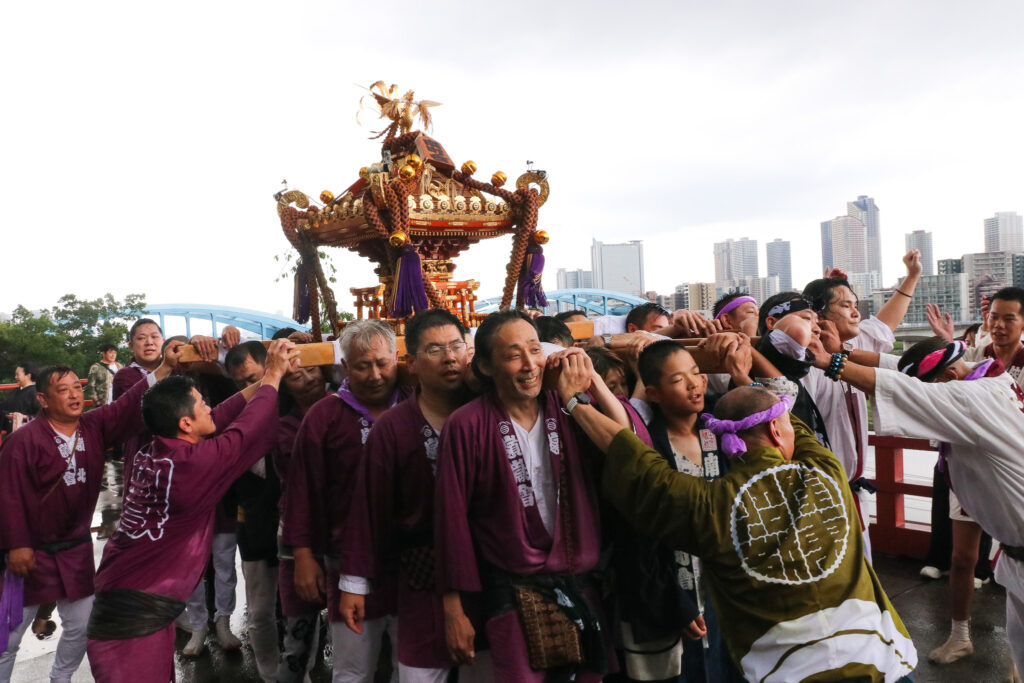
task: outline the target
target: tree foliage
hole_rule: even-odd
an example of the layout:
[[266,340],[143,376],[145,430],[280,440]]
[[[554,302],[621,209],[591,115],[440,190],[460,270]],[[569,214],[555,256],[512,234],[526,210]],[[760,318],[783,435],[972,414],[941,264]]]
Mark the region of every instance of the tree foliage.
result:
[[126,339],[130,321],[140,316],[145,308],[145,297],[140,294],[130,294],[121,302],[109,294],[94,300],[79,299],[72,293],[60,298],[54,307],[35,314],[22,306],[16,307],[9,321],[0,321],[0,382],[12,382],[16,367],[22,363],[34,363],[39,366],[54,364],[67,364],[81,377],[85,377],[89,367],[99,359],[99,347],[108,341],[118,346],[118,358],[123,364],[129,361]]

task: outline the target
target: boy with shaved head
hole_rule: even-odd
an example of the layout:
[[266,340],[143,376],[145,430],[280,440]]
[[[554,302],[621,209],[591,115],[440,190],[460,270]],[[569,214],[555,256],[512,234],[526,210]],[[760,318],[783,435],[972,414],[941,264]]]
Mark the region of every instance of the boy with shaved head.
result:
[[584,405],[572,417],[607,455],[602,486],[607,497],[638,531],[663,539],[673,547],[701,556],[712,600],[724,626],[724,638],[732,657],[749,681],[901,681],[912,672],[917,659],[915,647],[866,559],[856,509],[840,463],[789,410],[793,400],[758,387],[740,387],[726,394],[715,407],[715,417],[705,418],[705,427],[721,436],[722,451],[733,458],[730,473],[713,482],[674,471],[660,454],[643,445],[635,436]]

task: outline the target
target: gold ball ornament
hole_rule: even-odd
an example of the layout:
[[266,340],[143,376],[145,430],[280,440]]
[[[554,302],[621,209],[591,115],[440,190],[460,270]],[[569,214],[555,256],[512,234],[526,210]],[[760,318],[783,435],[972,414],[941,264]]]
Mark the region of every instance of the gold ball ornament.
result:
[[506,183],[507,179],[507,175],[501,171],[497,171],[492,175],[491,180],[491,184],[497,187],[501,187]]
[[461,168],[462,173],[468,176],[472,176],[476,172],[477,168],[476,163],[470,160],[464,163]]
[[401,247],[405,245],[408,241],[408,237],[404,231],[398,230],[391,234],[389,238],[389,243],[394,247]]
[[541,245],[548,244],[550,237],[548,232],[544,230],[536,230],[533,235],[533,240],[536,244]]
[[325,205],[333,201],[334,197],[333,193],[327,190],[323,190],[320,195],[320,199]]
[[415,177],[416,173],[416,169],[410,164],[406,164],[401,166],[399,170],[399,176],[401,180],[406,181],[410,181]]
[[414,169],[418,170],[422,167],[423,163],[422,158],[415,154],[410,154],[406,159],[406,164],[411,165]]

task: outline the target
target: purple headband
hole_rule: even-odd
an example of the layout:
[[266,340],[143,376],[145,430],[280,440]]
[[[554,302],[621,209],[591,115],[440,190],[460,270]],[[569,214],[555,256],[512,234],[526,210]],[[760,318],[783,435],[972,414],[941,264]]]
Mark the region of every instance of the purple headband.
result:
[[723,307],[721,311],[716,315],[714,319],[717,320],[743,304],[748,302],[757,304],[756,300],[752,297],[748,296],[741,296],[731,301]]
[[709,414],[703,414],[704,426],[717,435],[722,436],[722,448],[727,456],[736,457],[746,452],[746,444],[736,433],[749,429],[754,426],[772,421],[791,409],[794,402],[792,397],[788,395],[782,395],[779,401],[766,410],[753,414],[739,421],[717,419]]

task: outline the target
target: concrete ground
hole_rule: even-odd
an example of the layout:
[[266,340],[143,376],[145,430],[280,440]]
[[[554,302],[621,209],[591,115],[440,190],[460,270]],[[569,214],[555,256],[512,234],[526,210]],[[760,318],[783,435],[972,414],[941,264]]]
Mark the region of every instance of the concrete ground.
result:
[[[995,683],[1004,680],[1009,654],[1005,628],[1005,591],[993,582],[976,591],[973,613],[972,632],[975,654],[951,665],[937,666],[927,661],[927,653],[945,641],[949,630],[946,581],[921,579],[918,575],[920,562],[886,556],[878,556],[875,566],[892,601],[910,632],[918,649],[919,665],[914,674],[916,683],[947,682]],[[241,652],[223,652],[216,644],[215,638],[210,637],[207,652],[194,661],[180,657],[180,651],[189,637],[180,631],[177,641],[176,667],[178,683],[259,682],[244,626],[244,594],[239,584],[238,608],[232,619],[232,629],[244,643]],[[33,683],[46,680],[53,657],[56,639],[37,644],[46,648],[32,647],[26,638],[30,658],[20,658],[14,670],[13,683]],[[321,661],[313,672],[312,681],[325,683],[330,680],[329,666]],[[86,661],[73,681],[92,681]]]

